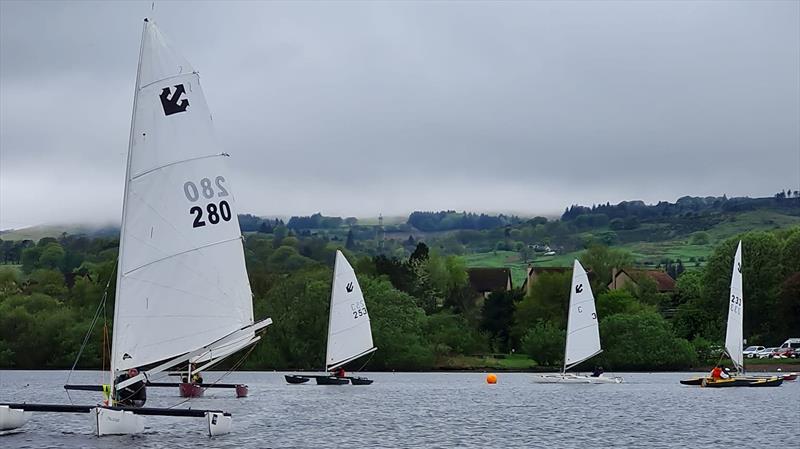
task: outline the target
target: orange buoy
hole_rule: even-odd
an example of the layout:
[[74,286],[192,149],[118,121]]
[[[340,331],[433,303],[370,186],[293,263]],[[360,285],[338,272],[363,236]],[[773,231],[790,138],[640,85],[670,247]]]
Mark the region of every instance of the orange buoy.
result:
[[496,384],[497,382],[497,376],[493,373],[488,373],[486,377],[486,382],[489,384]]

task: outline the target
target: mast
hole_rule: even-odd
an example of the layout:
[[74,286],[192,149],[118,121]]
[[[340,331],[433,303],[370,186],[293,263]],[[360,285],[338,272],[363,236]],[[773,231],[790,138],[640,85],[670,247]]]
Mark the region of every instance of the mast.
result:
[[[127,157],[122,212],[122,219],[120,229],[120,240],[118,256],[116,285],[115,292],[115,303],[114,316],[112,325],[118,323],[120,288],[122,276],[124,268],[121,264],[125,241],[124,234],[126,223],[129,184],[135,121],[137,106],[138,93],[140,85],[142,58],[144,47],[144,40],[149,22],[148,18],[144,18],[137,69],[132,113]],[[116,377],[116,372],[114,352],[117,344],[117,338],[118,332],[113,331],[112,326],[112,344],[110,366],[110,380],[112,405],[115,394],[115,388],[114,381]]]

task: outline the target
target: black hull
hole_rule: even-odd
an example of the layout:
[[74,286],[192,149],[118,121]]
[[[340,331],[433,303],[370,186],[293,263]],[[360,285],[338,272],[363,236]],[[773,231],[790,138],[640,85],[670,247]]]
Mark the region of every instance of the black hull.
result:
[[373,380],[361,377],[350,377],[349,379],[352,385],[369,385],[373,383]]
[[285,375],[285,380],[290,384],[300,384],[308,382],[310,379],[307,377],[305,377],[297,375]]
[[332,376],[316,376],[315,379],[318,385],[344,385],[349,383],[349,380],[347,378],[343,378]]
[[688,385],[699,386],[709,388],[751,387],[776,387],[781,385],[784,380],[780,377],[746,377],[734,377],[725,379],[697,378],[682,380],[679,382],[684,385]]

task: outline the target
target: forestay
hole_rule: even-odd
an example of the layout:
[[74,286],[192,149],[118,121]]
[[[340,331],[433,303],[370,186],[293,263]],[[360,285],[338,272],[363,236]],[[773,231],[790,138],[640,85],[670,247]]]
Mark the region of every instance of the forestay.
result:
[[725,347],[737,370],[741,372],[743,368],[743,298],[742,275],[741,241],[740,240],[735,254],[730,287],[730,293],[728,317],[726,334]]
[[[113,334],[112,373],[156,363],[197,350],[253,323],[252,297],[246,271],[241,237],[233,193],[225,161],[227,156],[218,149],[212,130],[212,119],[196,72],[188,62],[176,52],[153,23],[145,23],[136,88],[125,187]],[[242,340],[248,341],[253,335],[241,335]]]
[[353,269],[341,252],[337,250],[334,271],[334,276],[332,287],[327,346],[326,357],[326,371],[342,365],[374,350],[369,317],[361,289]]
[[567,327],[564,370],[568,369],[601,352],[598,321],[594,298],[587,274],[579,262],[575,259],[573,271]]

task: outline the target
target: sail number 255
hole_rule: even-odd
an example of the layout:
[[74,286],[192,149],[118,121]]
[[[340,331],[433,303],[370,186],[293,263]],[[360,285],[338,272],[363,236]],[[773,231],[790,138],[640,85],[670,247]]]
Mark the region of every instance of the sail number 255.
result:
[[[216,176],[212,184],[211,178],[204,178],[200,180],[199,185],[191,181],[185,182],[183,188],[186,197],[192,204],[202,200],[210,200],[220,197],[226,197],[230,195],[225,186],[225,178],[221,176]],[[199,205],[190,206],[189,213],[194,216],[193,228],[203,227],[209,224],[213,225],[223,221],[228,221],[232,218],[232,214],[229,202],[222,200],[217,203],[210,201],[203,208]]]

